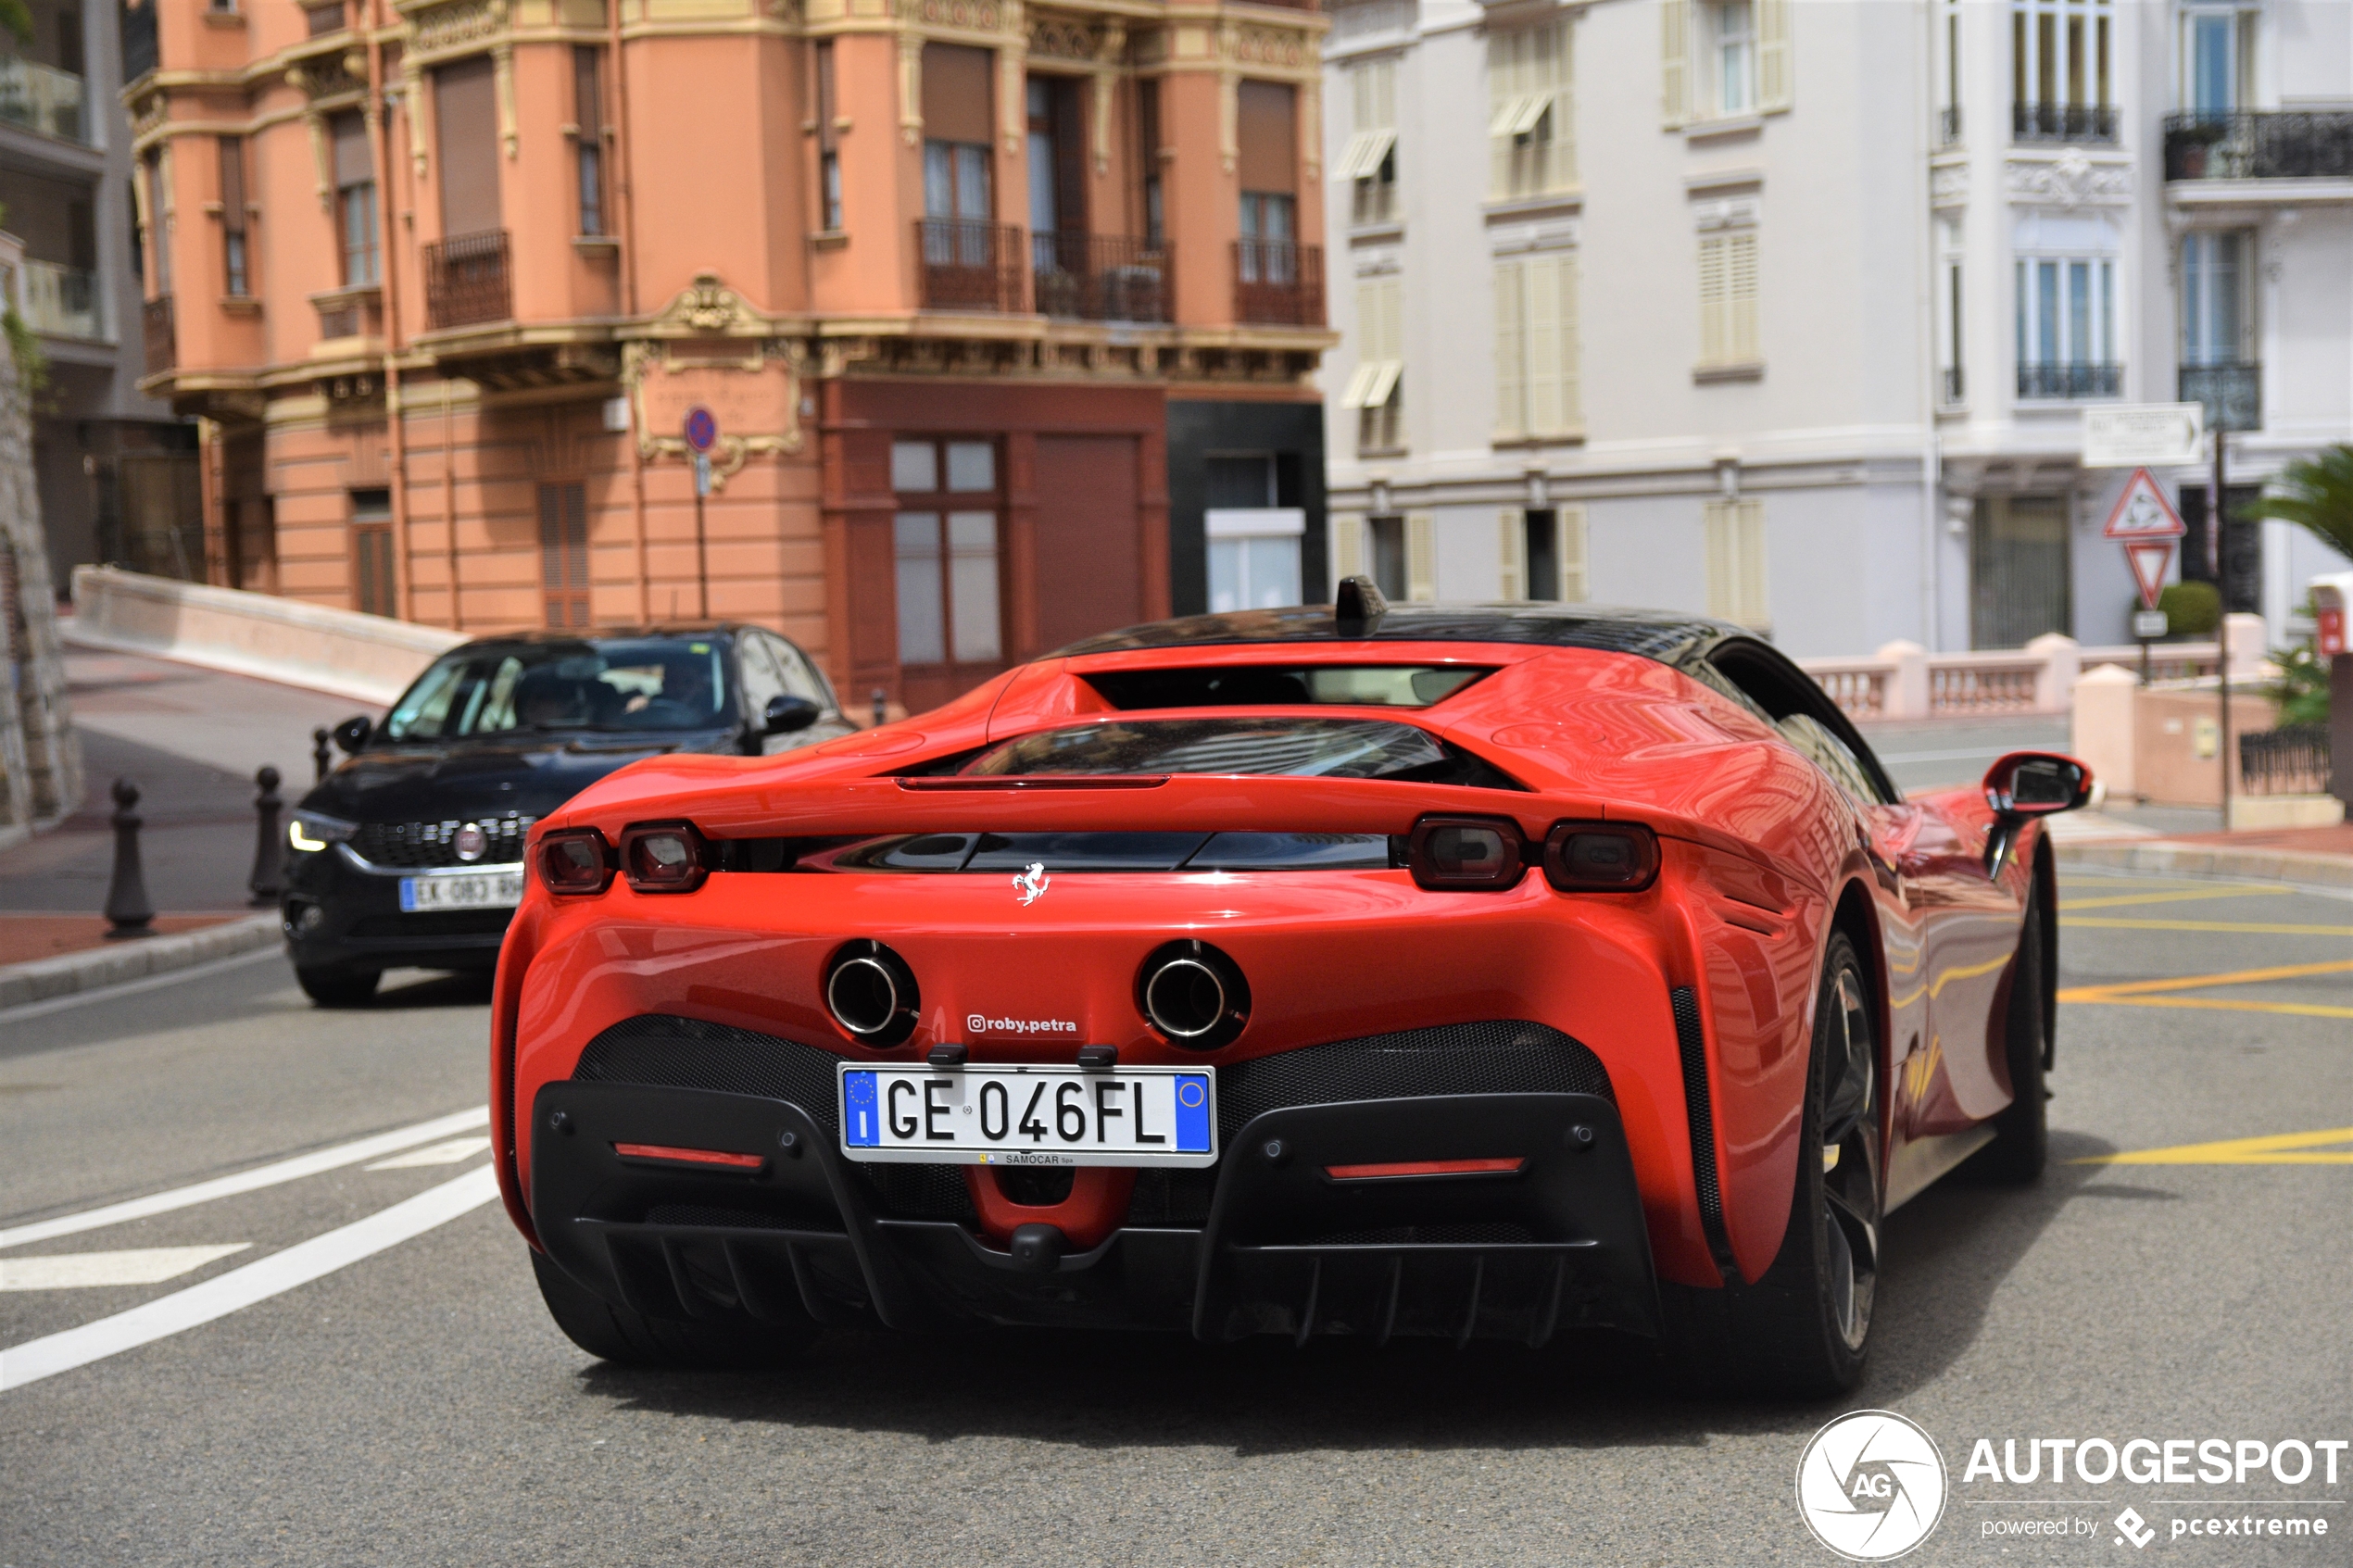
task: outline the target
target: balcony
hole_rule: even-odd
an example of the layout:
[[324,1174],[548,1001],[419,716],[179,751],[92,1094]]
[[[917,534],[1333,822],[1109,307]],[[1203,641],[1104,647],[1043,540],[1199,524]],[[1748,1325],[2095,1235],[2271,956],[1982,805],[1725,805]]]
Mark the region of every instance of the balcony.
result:
[[29,258],[22,263],[19,307],[25,324],[36,332],[105,342],[115,341],[107,316],[104,293],[94,271]]
[[2201,403],[2207,429],[2233,432],[2253,431],[2261,429],[2260,365],[2256,363],[2234,362],[2203,365],[2184,365],[2180,368],[2178,384],[2179,401]]
[[922,308],[929,309],[1012,313],[1024,309],[1023,231],[1015,225],[964,220],[920,219],[915,221],[915,237],[919,262]]
[[512,316],[510,251],[508,231],[500,230],[447,239],[422,247],[427,301],[427,326],[430,331],[509,320]]
[[2169,182],[2208,180],[2353,179],[2353,108],[2325,111],[2221,113],[2178,113],[2166,118],[2164,146],[2165,177]]
[[2013,103],[2013,142],[2034,142],[2114,144],[2118,139],[2119,111],[2111,106]]
[[84,84],[82,77],[35,62],[22,59],[0,59],[0,119],[48,135],[78,142],[84,141]]
[[2121,366],[2114,363],[2020,363],[2018,368],[2018,396],[2022,400],[2070,400],[2109,398],[2120,395]]
[[383,335],[382,286],[373,282],[314,294],[308,296],[319,319],[321,338],[325,341],[353,338],[379,338]]
[[1235,320],[1242,324],[1320,328],[1324,323],[1322,248],[1281,241],[1244,239],[1235,242]]
[[1060,319],[1164,324],[1171,320],[1169,259],[1165,250],[1133,236],[1101,236],[1062,232],[1033,235],[1030,242],[1033,294],[1038,312]]
[[150,375],[172,370],[176,365],[176,337],[173,297],[167,295],[145,301],[143,312],[145,368]]

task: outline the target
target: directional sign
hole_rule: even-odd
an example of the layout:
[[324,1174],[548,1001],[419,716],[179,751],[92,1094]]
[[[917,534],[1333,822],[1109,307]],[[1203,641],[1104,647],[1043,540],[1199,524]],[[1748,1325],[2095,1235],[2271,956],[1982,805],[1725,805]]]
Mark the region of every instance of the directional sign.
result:
[[698,454],[709,452],[718,438],[717,420],[706,407],[697,406],[689,410],[684,422],[684,434],[688,446]]
[[2127,541],[2123,546],[2143,603],[2151,611],[2156,611],[2174,547],[2173,542],[2166,539],[2136,539]]
[[2202,458],[2204,407],[2197,403],[2110,406],[2085,408],[2082,421],[2082,463],[2087,468],[2119,468],[2141,466],[2179,467],[2198,463]]
[[2102,536],[2114,541],[2178,540],[2186,531],[2177,511],[2145,467],[2135,471],[2120,495],[2104,528]]

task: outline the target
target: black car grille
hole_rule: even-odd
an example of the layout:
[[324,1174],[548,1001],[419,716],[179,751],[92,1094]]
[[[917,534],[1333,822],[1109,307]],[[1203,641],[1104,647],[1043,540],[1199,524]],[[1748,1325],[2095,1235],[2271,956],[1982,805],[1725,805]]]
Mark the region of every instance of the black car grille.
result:
[[[1408,1097],[1493,1093],[1586,1093],[1615,1100],[1605,1069],[1590,1049],[1562,1032],[1530,1022],[1495,1021],[1427,1028],[1290,1050],[1220,1069],[1217,1082],[1221,1148],[1259,1113],[1290,1107]],[[739,1028],[665,1015],[646,1015],[611,1025],[588,1043],[574,1070],[573,1079],[754,1095],[798,1103],[832,1137],[838,1137],[837,1053]],[[884,1213],[900,1219],[975,1219],[960,1165],[869,1164],[860,1168]],[[1205,1222],[1216,1175],[1213,1169],[1141,1172],[1129,1212],[1130,1223],[1197,1225]]]
[[366,916],[355,922],[348,934],[351,938],[360,940],[434,937],[448,937],[504,935],[514,910],[503,908],[491,909],[434,911]]
[[[437,822],[364,822],[352,842],[359,856],[372,864],[387,868],[407,869],[454,867],[469,864],[513,864],[522,859],[525,842],[535,818],[510,812],[497,816],[450,819]],[[459,860],[453,845],[457,833],[470,822],[480,827],[487,840],[484,852],[472,862]]]

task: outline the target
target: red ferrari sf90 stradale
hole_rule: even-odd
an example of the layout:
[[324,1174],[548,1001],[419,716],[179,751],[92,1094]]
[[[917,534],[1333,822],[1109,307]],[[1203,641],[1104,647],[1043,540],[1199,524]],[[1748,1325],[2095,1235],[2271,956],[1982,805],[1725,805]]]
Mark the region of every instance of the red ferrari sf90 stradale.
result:
[[1715,1382],[1800,1393],[1849,1387],[1865,1362],[1884,1215],[1964,1160],[2020,1182],[2043,1166],[2056,963],[2053,862],[2038,819],[2087,799],[2089,771],[2060,756],[2011,755],[1979,786],[1906,801],[1839,709],[1781,654],[1736,628],[1688,616],[1554,605],[1391,606],[1357,578],[1329,606],[1183,619],[1106,634],[1011,671],[939,710],[774,759],[653,758],[590,787],[534,831],[531,884],[499,960],[491,1061],[498,1175],[553,1316],[582,1348],[612,1359],[699,1363],[759,1358],[830,1324],[913,1329],[972,1323],[1162,1329],[1220,1342],[1256,1333],[1546,1340],[1577,1325],[1644,1335]]

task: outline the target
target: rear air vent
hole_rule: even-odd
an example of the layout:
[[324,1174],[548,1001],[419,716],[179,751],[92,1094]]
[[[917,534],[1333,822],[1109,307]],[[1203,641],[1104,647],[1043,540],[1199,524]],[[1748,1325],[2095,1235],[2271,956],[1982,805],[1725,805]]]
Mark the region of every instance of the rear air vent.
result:
[[1729,1279],[1740,1277],[1730,1246],[1721,1200],[1703,1024],[1692,987],[1674,987],[1670,995],[1683,1078],[1694,1182],[1704,1231],[1718,1265]]

